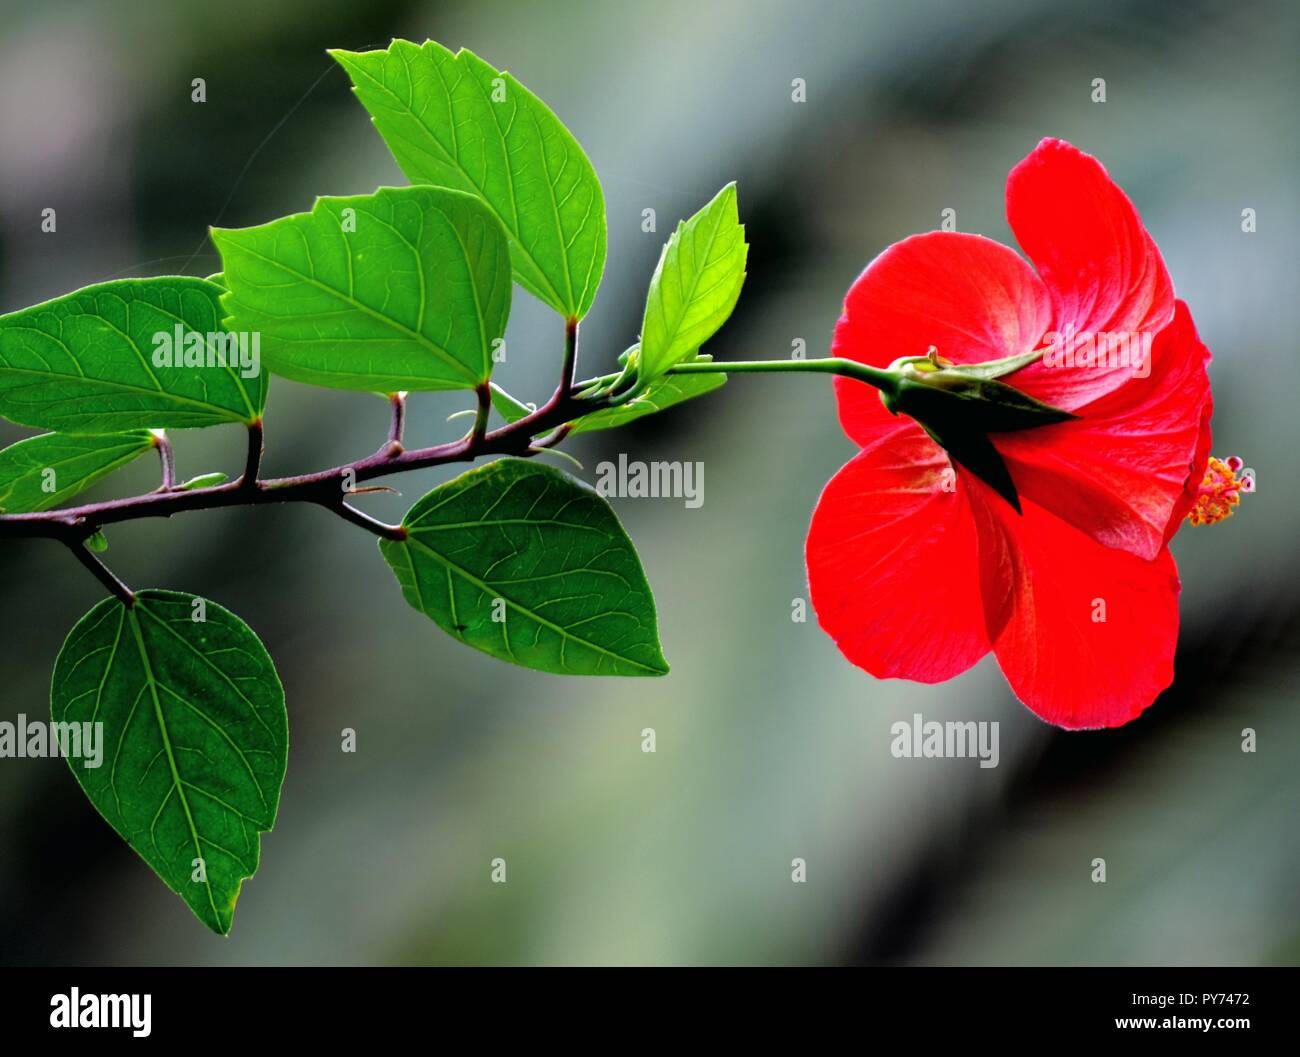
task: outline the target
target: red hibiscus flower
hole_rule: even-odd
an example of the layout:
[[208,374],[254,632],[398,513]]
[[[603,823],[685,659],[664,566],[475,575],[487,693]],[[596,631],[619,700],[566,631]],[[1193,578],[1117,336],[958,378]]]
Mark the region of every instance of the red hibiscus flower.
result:
[[962,366],[1046,349],[1040,360],[1001,379],[1022,393],[1076,416],[1068,421],[988,436],[1013,480],[1019,508],[931,438],[939,434],[885,408],[875,390],[858,380],[835,379],[841,424],[861,450],[826,486],[813,517],[805,549],[811,597],[821,625],[849,660],[876,676],[936,682],[958,675],[992,651],[1016,696],[1044,720],[1068,728],[1114,727],[1135,718],[1172,681],[1180,583],[1167,543],[1198,500],[1209,457],[1211,401],[1206,365],[1210,358],[1136,210],[1098,161],[1060,140],[1046,139],[1009,173],[1006,195],[1009,224],[1033,266],[999,243],[971,234],[930,232],[893,244],[870,264],[850,289],[834,337],[834,354],[881,368],[902,356],[925,356]]

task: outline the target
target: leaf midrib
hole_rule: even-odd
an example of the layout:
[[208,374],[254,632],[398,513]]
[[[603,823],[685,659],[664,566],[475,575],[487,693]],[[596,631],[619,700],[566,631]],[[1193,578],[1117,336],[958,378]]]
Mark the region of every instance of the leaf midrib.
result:
[[[156,680],[145,644],[135,607],[128,607],[126,611],[126,618],[130,624],[144,670],[147,684],[154,707],[155,716],[166,753],[174,790],[182,805],[197,857],[204,860],[200,839],[179,772],[162,709]],[[208,876],[205,862],[203,883],[205,887],[216,925],[224,931],[224,926],[215,902],[211,882]]]
[[[7,373],[32,376],[43,380],[114,388],[134,394],[158,397],[180,404],[192,405],[211,413],[227,422],[239,422],[244,421],[235,410],[188,397],[163,389],[151,389],[115,380],[89,376],[83,372],[79,375],[12,366],[7,363],[0,363],[0,367]],[[23,327],[13,329],[35,332],[56,341],[76,360],[76,355],[61,341],[35,328]],[[45,406],[52,402],[62,402],[68,398],[63,397],[56,401],[46,401],[42,404],[27,406]],[[244,394],[246,406],[248,403],[247,394]]]

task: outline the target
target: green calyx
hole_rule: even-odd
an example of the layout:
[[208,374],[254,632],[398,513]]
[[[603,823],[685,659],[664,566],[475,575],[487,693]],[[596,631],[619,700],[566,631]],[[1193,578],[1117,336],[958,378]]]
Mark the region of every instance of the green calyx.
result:
[[925,357],[904,357],[892,363],[889,370],[896,382],[879,390],[882,403],[893,414],[903,414],[915,420],[956,461],[985,482],[1020,513],[1018,493],[1005,462],[990,439],[990,434],[1014,432],[1058,424],[1078,416],[1037,400],[998,379],[1036,361],[1038,352],[984,364],[958,365],[947,363],[933,353]]

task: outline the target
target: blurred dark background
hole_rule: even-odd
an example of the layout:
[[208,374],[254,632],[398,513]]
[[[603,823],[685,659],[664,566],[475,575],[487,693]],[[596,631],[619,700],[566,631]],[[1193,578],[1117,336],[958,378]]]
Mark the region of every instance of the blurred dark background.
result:
[[[652,682],[535,677],[459,646],[406,606],[372,539],[313,509],[226,511],[118,527],[108,557],[129,583],[204,593],[245,617],[275,656],[288,693],[292,748],[279,821],[241,898],[231,939],[212,937],[94,812],[60,760],[0,760],[0,960],[9,963],[1292,963],[1300,962],[1300,626],[1296,409],[1297,6],[1287,0],[1231,3],[1004,0],[982,3],[693,2],[145,3],[0,4],[0,312],[113,277],[218,270],[205,228],[254,224],[309,207],[315,194],[352,194],[403,181],[325,47],[384,47],[392,36],[466,46],[515,74],[561,115],[590,155],[606,189],[610,256],[600,297],[582,336],[585,373],[604,371],[637,333],[645,285],[669,229],[735,178],[751,247],[748,285],[733,319],[709,350],[719,357],[787,357],[794,339],[823,354],[846,286],[877,251],[956,209],[958,228],[1012,241],[1002,213],[1005,173],[1045,135],[1062,136],[1100,157],[1138,205],[1214,354],[1216,455],[1240,454],[1260,482],[1240,514],[1216,528],[1183,531],[1174,545],[1185,585],[1177,682],[1143,718],[1116,732],[1065,735],[1043,725],[1013,699],[991,660],[941,687],[876,681],[848,665],[814,623],[791,622],[791,601],[805,594],[801,542],[819,489],[853,450],[838,428],[826,379],[737,377],[713,397],[567,447],[588,467],[617,454],[705,462],[705,502],[618,500],[654,584],[672,676]],[[48,675],[65,633],[101,592],[58,546],[27,541],[1,546],[0,719],[48,715]],[[268,410],[268,473],[321,468],[372,450],[387,424],[381,400],[275,381]],[[912,715],[1001,721],[1001,764],[891,758],[889,726]],[[557,320],[517,288],[502,382],[530,400],[549,394],[562,340]],[[239,430],[178,434],[182,474],[239,469]],[[412,440],[452,439],[463,397],[424,395],[412,400]],[[390,520],[447,473],[397,478],[406,498],[375,497],[367,509]],[[153,488],[157,468],[144,461],[110,482],[113,491]],[[489,883],[489,860],[508,860],[508,884]],[[58,209],[58,234],[39,232],[44,207]],[[358,752],[340,753],[341,728],[358,731]],[[790,883],[792,858],[808,861],[808,883]],[[206,78],[207,103],[190,102],[192,78]],[[645,726],[657,729],[658,752],[639,751]],[[1241,752],[1242,728],[1258,731],[1258,752]],[[657,210],[658,233],[641,232],[642,209]],[[1096,857],[1107,859],[1108,883],[1089,880]],[[1258,232],[1241,232],[1242,209],[1256,209]],[[807,103],[791,103],[793,78],[806,79]],[[1090,100],[1095,77],[1106,79],[1106,103]]]

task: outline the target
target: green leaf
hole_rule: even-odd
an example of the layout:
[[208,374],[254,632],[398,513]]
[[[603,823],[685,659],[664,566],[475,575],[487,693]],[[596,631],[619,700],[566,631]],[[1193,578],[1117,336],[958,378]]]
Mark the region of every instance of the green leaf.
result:
[[518,459],[503,459],[472,470],[430,492],[410,510],[403,523],[409,535],[403,542],[380,540],[380,549],[400,582],[406,600],[456,638],[490,655],[536,670],[561,674],[643,676],[664,674],[669,670],[659,645],[653,598],[634,547],[607,502],[589,487],[552,468]]
[[[718,388],[726,382],[727,374],[700,373],[662,376],[650,383],[641,395],[625,404],[595,412],[576,420],[570,433],[574,434],[618,427],[643,416],[661,411],[674,405],[705,394]],[[709,355],[699,355],[699,360],[712,360]]]
[[508,245],[499,224],[477,198],[440,187],[383,188],[369,196],[318,198],[311,212],[292,215],[255,228],[211,231],[223,261],[227,291],[221,298],[231,326],[261,332],[263,358],[271,371],[294,380],[330,387],[376,391],[466,389],[484,383],[491,373],[493,343],[503,336],[510,309],[511,291]]
[[450,187],[478,195],[492,210],[508,233],[515,279],[528,291],[567,318],[582,319],[593,303],[605,263],[607,230],[603,194],[593,167],[575,139],[547,106],[507,72],[499,71],[464,49],[455,54],[431,40],[422,46],[395,39],[388,49],[364,52],[330,51],[351,77],[355,91],[407,178],[413,183]]
[[107,433],[134,429],[203,427],[235,422],[249,422],[260,416],[266,397],[266,374],[245,378],[238,363],[218,365],[226,350],[204,342],[192,367],[176,362],[175,333],[179,326],[183,345],[197,342],[195,335],[215,335],[214,341],[227,341],[221,324],[220,287],[194,276],[120,280],[97,285],[0,317],[0,415],[23,425],[75,433]]
[[210,929],[228,934],[242,881],[256,873],[261,834],[273,828],[287,761],[287,719],[283,690],[267,652],[251,629],[226,609],[188,594],[148,589],[130,610],[113,598],[99,603],[73,628],[56,661],[52,687],[52,719],[57,723],[102,723],[102,765],[88,768],[91,759],[68,758],[71,769],[96,809]]
[[650,284],[641,334],[640,378],[655,378],[677,364],[693,358],[698,349],[724,324],[737,303],[745,277],[747,250],[743,225],[739,224],[735,184],[725,186],[710,203],[688,220],[680,223],[665,245]]
[[129,463],[154,446],[154,436],[145,430],[119,434],[89,435],[46,434],[19,441],[0,452],[0,512],[14,513],[43,511],[54,507],[80,493],[111,472]]
[[513,423],[532,413],[537,409],[525,404],[494,383],[491,386],[491,402],[493,407],[506,423]]
[[225,472],[210,472],[190,479],[178,486],[179,490],[187,491],[216,486],[226,482],[229,478]]
[[109,543],[106,534],[101,530],[97,530],[88,537],[85,541],[85,546],[91,551],[95,553],[103,553],[107,551],[109,547]]

